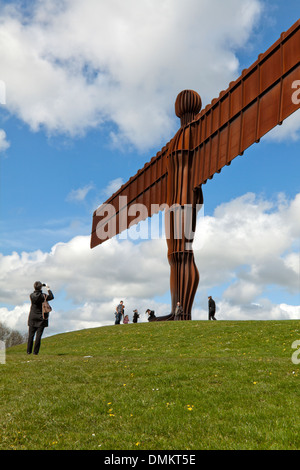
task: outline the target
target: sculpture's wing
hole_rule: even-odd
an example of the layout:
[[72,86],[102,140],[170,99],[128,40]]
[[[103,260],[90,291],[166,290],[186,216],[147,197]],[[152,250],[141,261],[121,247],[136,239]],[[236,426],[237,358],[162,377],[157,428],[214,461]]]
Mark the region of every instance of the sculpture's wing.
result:
[[243,71],[241,77],[231,84],[227,90],[220,93],[219,98],[212,101],[196,118],[193,122],[186,126],[186,130],[192,134],[192,139],[195,143],[194,150],[193,185],[195,189],[212,177],[237,156],[242,154],[251,145],[289,116],[300,107],[300,19],[287,32],[282,34],[279,40],[264,53],[259,56],[257,61],[248,69]]
[[[160,210],[155,210],[153,205],[161,206],[167,202],[167,156],[175,142],[178,148],[186,147],[193,153],[193,167],[191,172],[192,186],[195,190],[232,161],[236,156],[241,154],[251,145],[289,116],[300,107],[300,97],[294,87],[299,87],[300,73],[300,19],[287,32],[282,34],[279,40],[275,43],[248,69],[243,71],[242,76],[234,82],[197,116],[196,119],[180,130],[177,135],[180,142],[174,139],[135,175],[101,206],[94,212],[91,239],[92,248]],[[141,213],[137,212],[137,204],[142,204]]]
[[[91,237],[91,249],[127,229],[131,226],[141,221],[163,209],[163,204],[166,204],[167,182],[167,164],[168,144],[140,170],[126,183],[93,213],[93,223]],[[144,206],[137,206],[141,204]]]

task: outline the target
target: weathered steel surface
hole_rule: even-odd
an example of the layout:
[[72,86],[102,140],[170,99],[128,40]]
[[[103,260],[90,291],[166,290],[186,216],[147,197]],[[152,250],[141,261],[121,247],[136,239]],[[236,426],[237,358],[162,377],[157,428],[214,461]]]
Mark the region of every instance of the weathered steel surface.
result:
[[[175,111],[181,122],[181,128],[169,144],[167,191],[167,207],[165,211],[166,225],[170,232],[165,234],[168,248],[168,259],[170,267],[170,285],[172,306],[170,311],[174,313],[178,300],[183,308],[182,321],[191,319],[192,306],[199,282],[199,273],[196,266],[192,246],[196,226],[197,212],[203,201],[201,186],[195,190],[192,176],[194,153],[193,149],[194,139],[193,128],[185,124],[194,119],[201,107],[201,98],[197,93],[191,90],[185,90],[178,95],[175,105]],[[190,208],[190,214],[184,217],[181,207]]]
[[281,38],[263,54],[259,56],[257,61],[240,76],[236,81],[231,83],[228,89],[220,93],[219,98],[214,100],[197,116],[195,121],[189,125],[194,136],[193,140],[194,148],[194,165],[192,173],[195,187],[200,186],[232,161],[236,156],[241,155],[251,145],[276,126],[297,110],[300,106],[292,102],[293,82],[300,79],[300,20],[285,33],[282,33]]
[[[196,117],[190,117],[193,121],[187,124],[184,119],[183,124],[186,128],[178,143],[178,147],[190,140],[189,148],[194,151],[192,176],[194,188],[199,187],[224,167],[270,130],[285,119],[300,107],[292,102],[291,98],[293,81],[300,79],[300,19],[268,50],[259,56],[258,60],[224,91]],[[132,204],[141,203],[146,206],[151,217],[151,204],[161,205],[166,203],[166,197],[168,169],[168,157],[173,139],[168,144],[112,196],[104,203],[113,205],[116,210],[116,234],[120,233],[120,228],[125,231],[136,218],[135,214],[128,217],[128,223],[126,228],[119,224],[119,196],[128,196],[128,209]],[[105,241],[98,238],[95,229],[103,217],[98,217],[95,210],[93,217],[93,222],[91,238],[91,248],[97,246]],[[184,99],[175,106],[176,113],[180,118],[180,110]],[[173,138],[179,140],[177,135]],[[187,97],[185,103],[189,103]]]
[[[292,101],[293,83],[300,78],[300,19],[286,32],[281,34],[280,39],[263,54],[259,56],[257,61],[236,80],[201,112],[201,97],[193,90],[185,90],[178,95],[175,105],[175,113],[181,120],[181,128],[167,145],[99,208],[94,212],[91,239],[91,249],[115,235],[162,209],[165,203],[170,209],[174,204],[192,206],[192,212],[187,230],[181,239],[174,237],[182,221],[176,212],[169,213],[166,209],[166,216],[171,221],[169,237],[167,237],[168,255],[171,271],[170,282],[173,314],[177,300],[182,303],[184,311],[183,319],[190,319],[192,306],[199,280],[199,275],[194,260],[192,245],[196,222],[197,210],[203,201],[202,186],[225,166],[230,164],[235,157],[242,154],[246,149],[298,109],[300,104]],[[97,229],[104,227],[108,221],[105,204],[111,204],[114,209],[113,217],[116,224],[114,232],[101,239],[97,235]],[[146,214],[129,213],[133,204],[142,204],[148,209]],[[126,218],[122,217],[126,207],[129,212]]]
[[[154,210],[153,205],[161,205],[166,203],[167,187],[167,166],[168,144],[140,170],[132,177],[99,208],[94,212],[91,239],[91,248],[97,246],[113,236],[118,234],[127,229],[134,220],[137,223],[145,219],[142,214],[130,213],[130,208],[136,204],[143,204],[147,209],[147,217],[155,214],[159,210]],[[111,234],[103,239],[99,239],[97,235],[97,228],[101,227],[106,224],[109,220],[105,211],[105,205],[112,205],[115,210],[115,233]],[[126,207],[128,211],[126,221],[120,215]],[[127,206],[123,205],[125,200],[121,198],[127,198]]]

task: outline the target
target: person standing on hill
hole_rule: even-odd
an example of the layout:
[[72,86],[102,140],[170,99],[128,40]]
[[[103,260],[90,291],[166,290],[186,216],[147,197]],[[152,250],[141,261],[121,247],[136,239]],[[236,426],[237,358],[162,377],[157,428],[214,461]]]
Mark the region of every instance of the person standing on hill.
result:
[[120,324],[122,316],[124,313],[125,306],[123,305],[123,301],[121,300],[119,304],[116,308],[116,319],[115,324]]
[[139,316],[138,311],[136,308],[135,310],[133,310],[134,315],[133,316],[133,323],[137,323],[138,321]]
[[148,315],[148,320],[149,322],[152,321],[156,320],[155,311],[148,309],[147,308],[146,312]]
[[216,306],[215,302],[212,298],[212,296],[211,296],[208,297],[208,302],[209,320],[218,320],[215,318]]
[[[42,305],[45,300],[50,301],[54,299],[54,295],[50,289],[46,284],[42,284],[39,280],[34,283],[34,292],[30,294],[31,306],[28,321],[29,333],[28,331],[27,354],[31,354],[32,353],[34,338],[35,336],[35,343],[33,353],[35,356],[39,353],[41,342],[42,335],[45,327],[48,327],[48,319],[43,319],[42,309]],[[43,294],[42,289],[43,286],[45,286],[49,294]]]
[[183,319],[183,309],[180,303],[181,302],[177,302],[177,305],[175,311],[175,316],[174,320],[179,320]]

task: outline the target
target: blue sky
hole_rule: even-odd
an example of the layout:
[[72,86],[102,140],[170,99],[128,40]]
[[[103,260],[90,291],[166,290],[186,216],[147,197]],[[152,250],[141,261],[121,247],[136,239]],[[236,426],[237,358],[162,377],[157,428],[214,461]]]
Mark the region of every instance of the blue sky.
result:
[[[129,253],[134,253],[134,246],[115,241],[87,252],[93,210],[147,161],[174,135],[180,124],[173,111],[176,97],[183,88],[192,88],[199,92],[205,105],[232,81],[299,18],[299,1],[230,0],[225,4],[218,0],[158,2],[128,1],[126,9],[123,2],[85,2],[78,0],[59,2],[45,0],[37,2],[0,2],[1,33],[0,40],[0,78],[6,85],[6,101],[0,108],[0,134],[1,208],[1,245],[0,320],[20,329],[25,329],[29,294],[36,277],[49,282],[55,291],[54,309],[58,312],[51,333],[111,323],[114,304],[121,295],[132,309],[138,305],[141,310],[151,303],[158,312],[166,313],[169,301],[167,260],[160,261],[159,256],[164,257],[164,240],[140,243],[136,249],[138,274],[131,270]],[[208,291],[218,299],[220,318],[297,318],[300,308],[299,287],[299,227],[296,221],[300,190],[299,177],[300,171],[299,154],[300,120],[299,111],[281,127],[250,148],[204,187],[204,226],[218,233],[235,211],[257,211],[252,224],[257,222],[258,238],[266,223],[271,234],[287,218],[292,225],[283,242],[281,232],[273,252],[260,257],[262,265],[243,257],[241,245],[235,250],[241,253],[234,264],[230,261],[220,269],[217,255],[206,248],[210,261],[202,254],[197,262],[201,279],[195,306],[195,318],[204,319]],[[287,269],[286,277],[271,276],[270,272],[279,268],[282,261]],[[123,274],[119,272],[116,256],[124,258]],[[153,250],[157,257],[155,267],[146,251]],[[241,216],[240,229],[249,225]]]

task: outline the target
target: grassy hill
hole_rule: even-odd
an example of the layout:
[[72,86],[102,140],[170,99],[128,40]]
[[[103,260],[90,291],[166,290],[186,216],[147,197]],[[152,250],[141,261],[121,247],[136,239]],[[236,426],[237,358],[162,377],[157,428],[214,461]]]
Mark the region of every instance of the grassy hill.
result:
[[43,339],[39,356],[27,356],[24,344],[7,350],[6,364],[0,365],[0,449],[138,449],[163,450],[232,449],[300,449],[300,365],[292,363],[292,343],[300,338],[300,321],[236,322],[219,321],[215,322],[192,321],[188,322],[167,322],[117,325],[62,334]]

